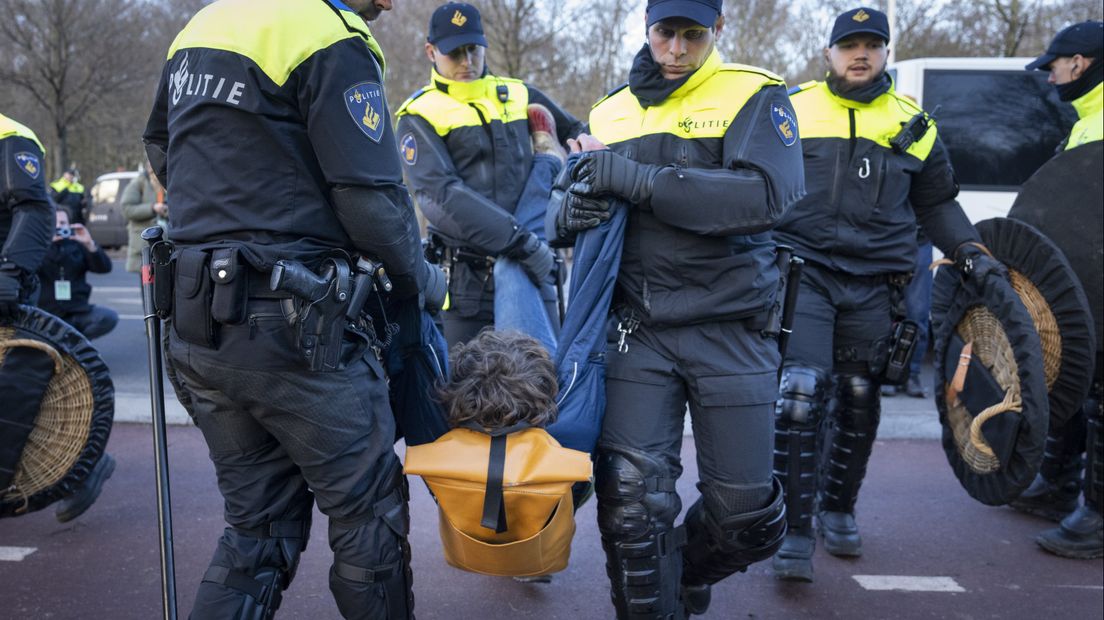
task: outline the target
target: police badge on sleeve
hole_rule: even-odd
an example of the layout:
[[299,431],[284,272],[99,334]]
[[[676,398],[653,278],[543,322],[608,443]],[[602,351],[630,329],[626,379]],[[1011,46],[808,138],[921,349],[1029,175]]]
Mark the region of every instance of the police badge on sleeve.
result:
[[791,110],[782,104],[775,103],[771,105],[771,121],[780,139],[786,147],[792,146],[796,143],[798,138],[797,129],[797,122],[795,116]]
[[24,152],[18,152],[14,157],[20,169],[28,175],[32,180],[36,180],[40,177],[41,166],[38,157],[32,153]]
[[386,116],[387,112],[384,102],[383,90],[380,84],[375,82],[364,82],[348,88],[344,94],[345,104],[351,116],[359,129],[371,140],[378,143],[382,137],[386,124]]

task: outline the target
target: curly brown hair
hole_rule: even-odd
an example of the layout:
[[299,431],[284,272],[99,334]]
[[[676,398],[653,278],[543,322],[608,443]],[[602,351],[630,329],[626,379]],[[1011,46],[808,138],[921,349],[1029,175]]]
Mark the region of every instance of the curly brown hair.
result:
[[471,341],[454,347],[450,356],[450,381],[439,390],[439,396],[447,411],[450,426],[456,427],[470,420],[489,430],[507,427],[525,421],[535,427],[542,427],[554,421],[557,414],[555,400],[558,390],[556,370],[545,348],[536,339],[516,331],[492,331],[488,329],[481,332]]

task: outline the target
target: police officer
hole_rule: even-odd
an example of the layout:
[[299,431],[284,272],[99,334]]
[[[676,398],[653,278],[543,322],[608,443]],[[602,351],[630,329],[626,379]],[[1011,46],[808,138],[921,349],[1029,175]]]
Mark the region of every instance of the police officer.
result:
[[50,195],[56,204],[67,208],[72,215],[72,222],[83,224],[87,206],[87,197],[84,186],[79,181],[78,171],[74,168],[64,170],[63,176],[50,184]]
[[437,8],[431,16],[425,51],[432,65],[430,84],[414,93],[399,109],[397,133],[407,182],[428,222],[432,242],[443,244],[450,273],[449,306],[443,315],[445,337],[451,345],[468,340],[484,327],[494,323],[494,280],[491,276],[492,259],[501,255],[518,261],[535,283],[541,284],[547,314],[557,325],[555,289],[547,282],[556,258],[545,242],[515,217],[535,159],[529,132],[553,127],[560,143],[581,133],[582,124],[534,87],[516,79],[490,74],[485,64],[486,42],[478,9],[465,3],[450,2]]
[[262,618],[275,611],[309,537],[313,502],[329,519],[329,543],[335,556],[328,580],[340,613],[347,618],[412,618],[405,482],[393,446],[395,431],[384,374],[373,349],[346,339],[337,370],[310,372],[283,311],[288,294],[269,290],[269,272],[277,260],[296,260],[313,269],[332,257],[361,252],[383,262],[398,297],[417,296],[431,273],[421,254],[415,215],[404,186],[383,88],[384,56],[365,24],[391,8],[390,0],[227,0],[205,6],[181,31],[172,46],[144,137],[152,169],[175,199],[171,213],[176,273],[168,359],[180,375],[177,389],[205,437],[225,502],[226,527],[197,592],[193,618]]
[[[1059,527],[1042,532],[1037,538],[1037,543],[1046,550],[1061,556],[1086,559],[1104,556],[1104,435],[1103,425],[1104,389],[1104,362],[1098,350],[1093,383],[1084,405],[1061,429],[1050,429],[1040,472],[1027,490],[1010,504],[1017,509],[1060,522]],[[1104,22],[1089,21],[1072,25],[1057,33],[1044,54],[1027,65],[1025,69],[1050,71],[1049,82],[1055,85],[1060,99],[1073,104],[1079,118],[1062,148],[1067,151],[1104,138]],[[1082,451],[1088,455],[1083,486],[1085,503],[1078,507],[1078,497],[1081,492]]]
[[[805,191],[797,126],[782,78],[757,68],[722,63],[714,43],[723,26],[722,0],[649,0],[646,14],[647,42],[634,59],[628,82],[594,105],[588,122],[594,136],[583,136],[584,156],[571,170],[572,182],[556,215],[560,234],[596,225],[612,204],[627,203],[629,211],[614,303],[622,346],[612,343],[607,355],[606,412],[596,456],[595,479],[599,526],[618,618],[677,618],[706,611],[711,585],[775,553],[785,529],[782,490],[771,474],[772,413],[780,358],[775,340],[764,333],[780,281],[770,230]],[[683,525],[674,526],[682,504],[674,486],[682,471],[679,454],[687,402],[692,416],[702,495],[689,508]]]
[[54,226],[54,208],[46,192],[42,162],[44,150],[33,131],[0,113],[0,168],[3,172],[0,182],[0,280],[0,318],[11,318],[18,310],[18,304],[29,302],[37,287],[36,272],[50,245]]
[[[905,318],[904,287],[913,272],[917,253],[917,225],[947,256],[970,257],[980,276],[1002,267],[983,253],[974,229],[955,200],[958,189],[947,153],[931,120],[908,99],[896,93],[886,68],[890,30],[885,14],[864,6],[837,16],[825,54],[829,69],[826,81],[804,83],[790,92],[801,129],[807,193],[774,231],[776,241],[789,245],[805,260],[792,336],[783,365],[776,419],[775,470],[785,484],[789,531],[772,567],[778,578],[811,582],[814,545],[812,519],[815,506],[827,550],[836,556],[860,556],[861,542],[853,511],[874,441],[880,415],[879,385],[889,349],[893,322]],[[831,420],[826,420],[834,389],[838,405]],[[825,454],[818,464],[818,446],[822,443]]]

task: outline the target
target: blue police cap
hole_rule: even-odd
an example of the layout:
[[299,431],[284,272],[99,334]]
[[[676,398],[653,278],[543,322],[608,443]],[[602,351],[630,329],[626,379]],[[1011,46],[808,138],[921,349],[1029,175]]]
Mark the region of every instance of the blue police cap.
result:
[[712,27],[721,13],[723,0],[649,0],[646,7],[647,22],[648,26],[665,19],[674,18],[687,18],[703,26]]
[[829,46],[835,45],[838,41],[855,34],[864,33],[877,35],[888,43],[890,39],[890,28],[887,16],[880,11],[867,7],[861,7],[844,12],[836,18],[830,37]]
[[435,46],[442,52],[447,54],[464,45],[475,44],[486,47],[487,43],[482,26],[480,14],[475,7],[465,3],[455,2],[449,2],[437,8],[431,16],[427,41]]
[[1104,22],[1098,21],[1087,21],[1072,25],[1058,32],[1052,40],[1045,53],[1026,65],[1025,70],[1049,70],[1049,66],[1057,57],[1071,57],[1078,54],[1099,60],[1104,53]]

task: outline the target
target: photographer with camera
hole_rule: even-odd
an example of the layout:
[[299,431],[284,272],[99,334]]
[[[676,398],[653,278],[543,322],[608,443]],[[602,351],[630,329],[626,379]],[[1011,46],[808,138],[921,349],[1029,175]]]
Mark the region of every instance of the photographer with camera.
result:
[[53,240],[39,269],[40,289],[39,307],[67,322],[91,340],[109,333],[118,323],[118,315],[113,309],[88,303],[92,288],[85,280],[86,273],[109,273],[112,268],[111,260],[92,238],[85,226],[76,223],[70,224],[70,215],[65,208],[59,207],[56,211],[56,224]]

